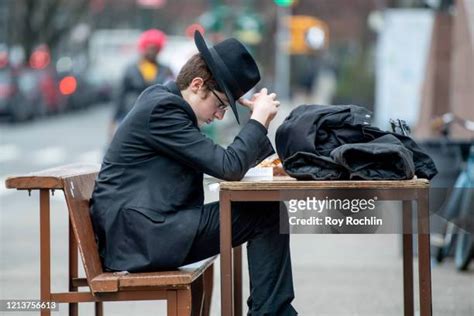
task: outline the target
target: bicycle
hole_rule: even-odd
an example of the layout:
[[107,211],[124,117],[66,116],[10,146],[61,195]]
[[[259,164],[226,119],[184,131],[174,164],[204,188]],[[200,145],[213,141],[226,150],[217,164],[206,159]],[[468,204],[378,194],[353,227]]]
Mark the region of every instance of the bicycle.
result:
[[[472,233],[474,224],[474,143],[469,143],[469,153],[461,172],[458,176],[451,192],[445,203],[441,206],[440,213],[448,221],[444,235],[441,242],[434,242],[437,246],[434,256],[436,260],[440,263],[454,251],[454,259],[456,268],[460,271],[467,270],[470,262],[474,257],[474,237]],[[442,135],[447,139],[449,135],[450,127],[455,123],[460,125],[469,131],[474,132],[474,121],[465,120],[451,113],[447,113],[433,120],[433,127],[440,130]]]

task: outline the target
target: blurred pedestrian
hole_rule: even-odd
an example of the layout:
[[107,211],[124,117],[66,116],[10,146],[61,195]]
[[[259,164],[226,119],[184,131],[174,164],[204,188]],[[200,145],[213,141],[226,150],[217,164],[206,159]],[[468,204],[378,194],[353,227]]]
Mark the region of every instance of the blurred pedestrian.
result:
[[314,103],[313,97],[315,84],[317,83],[319,72],[319,60],[317,56],[313,55],[297,55],[293,57],[293,62],[292,66],[294,69],[292,72],[292,80],[294,84],[293,90],[302,96],[302,103],[309,104]]
[[166,44],[167,37],[162,31],[155,29],[151,29],[142,33],[138,40],[139,59],[128,66],[121,81],[115,104],[116,106],[112,122],[111,123],[109,132],[110,140],[117,127],[133,106],[138,96],[148,87],[155,84],[162,84],[174,79],[174,75],[172,71],[169,67],[158,62],[157,57],[160,52]]
[[[176,80],[164,85],[155,85],[145,90],[138,99],[135,106],[119,126],[105,156],[96,183],[91,203],[91,213],[104,267],[109,270],[146,271],[174,268],[219,254],[219,202],[204,204],[203,173],[229,181],[241,180],[250,168],[275,152],[267,136],[267,128],[276,114],[280,102],[264,88],[247,100],[241,97],[260,81],[259,70],[252,56],[240,42],[233,38],[225,40],[209,48],[200,33],[195,32],[195,43],[200,52],[190,58],[182,68]],[[280,202],[247,202],[232,204],[232,243],[234,247],[247,242],[250,282],[249,315],[297,315],[291,304],[294,296],[288,234],[280,234]],[[223,148],[201,133],[200,127],[216,119],[222,120],[229,107],[239,122],[236,100],[251,110],[251,117],[228,147]]]

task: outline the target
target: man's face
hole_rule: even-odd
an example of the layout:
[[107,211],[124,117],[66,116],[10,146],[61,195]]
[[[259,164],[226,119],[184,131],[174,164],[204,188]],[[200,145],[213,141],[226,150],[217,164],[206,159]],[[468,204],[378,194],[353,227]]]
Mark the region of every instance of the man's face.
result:
[[212,123],[215,119],[222,120],[224,116],[226,111],[230,108],[228,101],[224,93],[220,92],[216,90],[209,90],[203,86],[197,91],[198,98],[193,108],[197,118],[199,126]]
[[145,49],[143,53],[143,57],[151,62],[156,62],[157,54],[158,56],[159,51],[158,47],[154,45],[148,45]]

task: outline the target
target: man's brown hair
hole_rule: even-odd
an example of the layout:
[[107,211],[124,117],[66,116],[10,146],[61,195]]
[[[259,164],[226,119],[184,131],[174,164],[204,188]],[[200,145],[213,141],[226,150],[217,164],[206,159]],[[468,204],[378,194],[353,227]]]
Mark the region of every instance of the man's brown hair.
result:
[[204,85],[207,89],[212,90],[220,90],[210,71],[208,67],[202,58],[200,53],[197,53],[190,58],[181,69],[177,77],[176,82],[179,89],[182,90],[186,89],[191,83],[194,78],[199,77],[204,80]]

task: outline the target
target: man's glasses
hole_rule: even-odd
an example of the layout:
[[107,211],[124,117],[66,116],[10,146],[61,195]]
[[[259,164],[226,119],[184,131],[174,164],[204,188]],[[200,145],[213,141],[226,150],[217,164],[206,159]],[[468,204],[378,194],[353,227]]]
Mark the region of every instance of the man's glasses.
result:
[[223,112],[227,111],[229,107],[229,105],[223,102],[223,101],[217,94],[214,90],[210,89],[210,90],[218,100],[220,104],[219,103],[218,109]]

